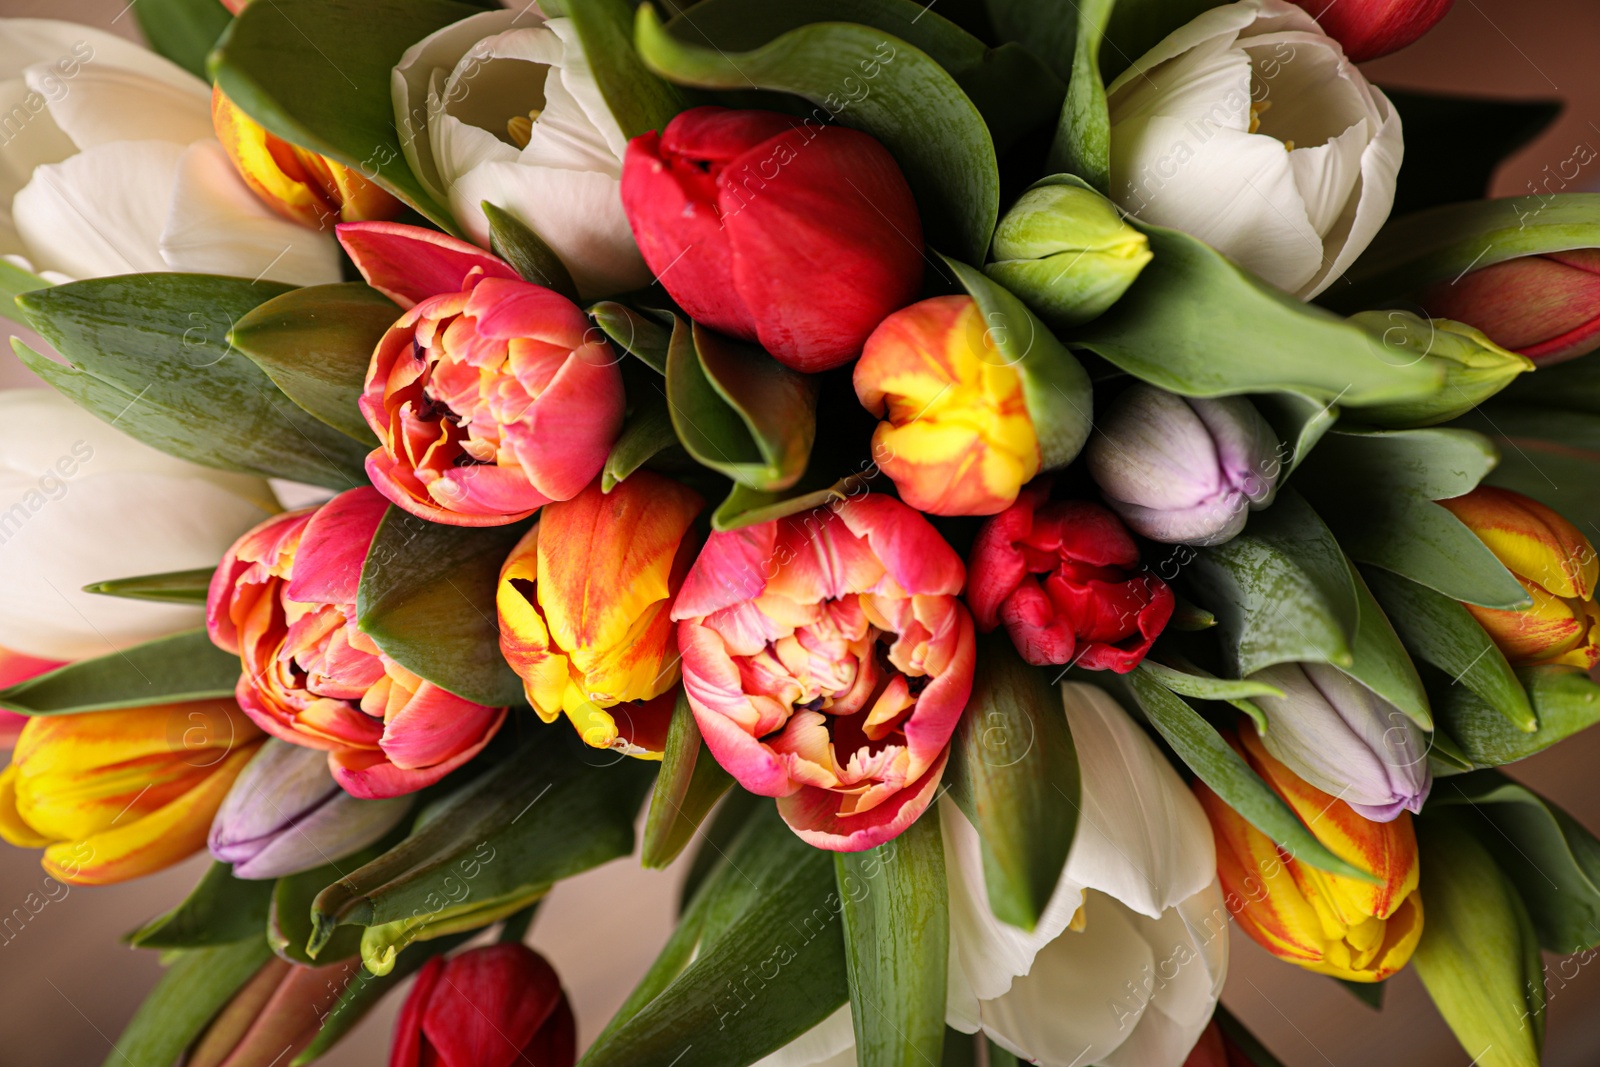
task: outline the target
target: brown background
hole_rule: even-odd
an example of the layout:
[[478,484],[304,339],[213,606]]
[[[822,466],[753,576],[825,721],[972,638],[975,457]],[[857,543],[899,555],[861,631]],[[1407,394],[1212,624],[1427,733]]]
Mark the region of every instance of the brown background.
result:
[[[11,942],[0,945],[0,1063],[50,1067],[90,1067],[112,1053],[112,1043],[159,972],[153,954],[126,949],[118,936],[180,899],[204,866],[198,859],[160,875],[119,887],[77,890],[47,907]],[[1508,162],[1496,179],[1496,195],[1520,194],[1584,143],[1600,146],[1600,4],[1597,0],[1458,0],[1452,13],[1427,39],[1405,52],[1367,66],[1374,80],[1395,86],[1566,100],[1568,110],[1551,130]],[[1237,934],[1225,1000],[1290,1067],[1365,1067],[1373,1064],[1458,1067],[1470,1063],[1435,1013],[1410,970],[1391,981],[1385,1011],[1374,1013],[1330,981],[1278,962]],[[582,1041],[592,1038],[667,937],[680,871],[644,872],[632,861],[620,861],[557,887],[529,937],[560,969],[579,1016]],[[1561,972],[1571,980],[1552,979],[1546,1063],[1552,1067],[1592,1067],[1600,1062],[1600,968],[1567,965]],[[1600,831],[1599,730],[1511,768],[1512,773]],[[121,0],[0,0],[0,15],[70,18],[136,36],[134,21]],[[323,1062],[338,1067],[377,1067],[387,1062],[387,1036],[396,1002],[393,998]],[[0,845],[0,915],[40,890],[42,875],[33,854]],[[8,360],[0,364],[0,385],[24,384],[27,376]],[[1572,187],[1600,190],[1600,167]]]

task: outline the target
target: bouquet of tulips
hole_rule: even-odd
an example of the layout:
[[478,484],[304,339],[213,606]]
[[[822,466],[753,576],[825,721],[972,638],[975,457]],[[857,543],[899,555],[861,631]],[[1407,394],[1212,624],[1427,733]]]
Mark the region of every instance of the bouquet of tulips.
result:
[[[410,975],[389,1061],[394,1067],[983,1064],[1234,1067],[1278,1062],[1221,1006],[1230,923],[1290,964],[1341,980],[1378,1008],[1385,980],[1410,963],[1475,1064],[1537,1065],[1544,1031],[1543,953],[1600,948],[1600,839],[1502,769],[1600,720],[1600,563],[1585,532],[1600,525],[1600,196],[1559,192],[1481,200],[1497,159],[1550,121],[1552,107],[1380,91],[1354,64],[1409,44],[1443,16],[1451,0],[954,0],[937,8],[908,0],[518,0],[142,0],[134,10],[154,51],[78,24],[0,21],[0,77],[15,88],[0,147],[0,312],[37,333],[15,355],[51,388],[0,392],[0,704],[12,758],[0,778],[0,837],[42,853],[50,884],[107,885],[210,851],[212,862],[189,896],[127,937],[168,964],[107,1064],[310,1064]],[[559,881],[614,860],[664,867],[683,855],[680,918],[656,961],[583,1053],[557,970],[522,943],[541,900]]]

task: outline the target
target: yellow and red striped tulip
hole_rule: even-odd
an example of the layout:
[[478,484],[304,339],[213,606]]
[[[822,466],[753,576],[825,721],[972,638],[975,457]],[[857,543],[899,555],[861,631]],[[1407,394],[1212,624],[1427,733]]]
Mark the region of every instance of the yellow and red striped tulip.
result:
[[348,167],[309,150],[285,142],[251,119],[217,87],[212,92],[212,126],[232,164],[249,188],[276,213],[315,230],[330,229],[335,222],[393,219],[404,211],[403,203]]
[[965,295],[929,298],[888,316],[869,337],[852,376],[858,397],[868,411],[883,418],[873,435],[875,461],[893,480],[903,500],[921,512],[942,515],[996,515],[1016,501],[1020,489],[1041,470],[1041,450],[1018,370],[998,349],[977,302]]
[[1326,872],[1295,859],[1249,823],[1203,784],[1194,786],[1215,832],[1219,875],[1229,910],[1252,938],[1275,955],[1314,972],[1356,982],[1376,982],[1388,977],[1406,964],[1420,939],[1423,919],[1416,840],[1409,812],[1383,824],[1358,816],[1348,804],[1309,785],[1269,754],[1252,729],[1239,732],[1246,760],[1287,803],[1312,834],[1335,855],[1377,876],[1377,885]]
[[211,822],[238,774],[259,748],[261,733],[231,700],[210,700],[78,714],[32,717],[23,729],[9,765],[0,775],[0,837],[19,847],[44,848],[43,866],[54,878],[76,885],[110,884],[156,872],[204,848]]
[[1600,564],[1589,541],[1573,524],[1545,505],[1522,494],[1496,487],[1480,486],[1468,494],[1439,502],[1473,531],[1520,582],[1534,603],[1521,610],[1500,610],[1465,604],[1513,666],[1564,664],[1590,669],[1600,661],[1600,606],[1596,605],[1595,594]]
[[588,745],[654,759],[661,758],[679,672],[676,636],[669,612],[699,545],[689,531],[704,502],[693,490],[658,475],[640,470],[605,494],[597,480],[570,500],[549,503],[503,564],[497,594],[502,653],[523,682],[529,702],[546,723],[565,713]]

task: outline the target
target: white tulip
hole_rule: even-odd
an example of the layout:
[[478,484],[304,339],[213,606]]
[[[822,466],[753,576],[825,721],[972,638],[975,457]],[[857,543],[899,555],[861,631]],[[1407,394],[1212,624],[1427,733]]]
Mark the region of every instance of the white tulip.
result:
[[96,656],[204,623],[203,609],[84,593],[81,587],[94,581],[214,566],[238,536],[277,510],[269,487],[259,478],[201,467],[167,455],[134,440],[49,389],[0,390],[0,646],[36,656],[64,660]]
[[475,15],[435,32],[407,50],[392,73],[392,94],[402,146],[412,170],[434,198],[447,206],[471,240],[488,248],[489,226],[481,204],[486,200],[517,218],[542,238],[563,261],[584,297],[606,295],[645,285],[651,280],[621,207],[620,174],[627,139],[605,103],[569,18],[545,19],[532,4]]
[[52,280],[160,271],[198,271],[305,285],[340,281],[338,250],[331,234],[320,234],[276,215],[249,190],[228,160],[211,127],[211,87],[169,61],[120,38],[76,23],[34,19],[0,19],[0,256],[17,257]]
[[1403,150],[1400,118],[1382,92],[1370,85],[1308,13],[1284,0],[1242,0],[1209,10],[1165,38],[1109,85],[1112,198],[1141,220],[1183,230],[1203,240],[1273,284],[1308,300],[1337,279],[1373,239],[1391,211]]

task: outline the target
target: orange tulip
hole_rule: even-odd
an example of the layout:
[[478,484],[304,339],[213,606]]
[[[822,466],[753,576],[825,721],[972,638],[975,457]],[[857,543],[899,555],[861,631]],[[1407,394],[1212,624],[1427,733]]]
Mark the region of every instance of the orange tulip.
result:
[[346,166],[278,138],[248,116],[218,88],[213,89],[212,114],[214,130],[236,170],[254,193],[278,214],[314,229],[329,229],[334,222],[393,219],[404,211],[402,202]]
[[1202,783],[1194,787],[1216,834],[1219,874],[1227,905],[1244,931],[1273,954],[1315,972],[1357,982],[1378,982],[1405,966],[1420,939],[1423,921],[1416,840],[1409,812],[1385,824],[1364,819],[1342,801],[1309,785],[1269,754],[1253,730],[1243,730],[1239,736],[1247,761],[1289,805],[1305,826],[1335,855],[1377,876],[1378,885],[1322,871],[1294,858],[1246,821]]
[[676,639],[669,611],[698,548],[698,539],[688,533],[704,502],[690,488],[641,470],[605,494],[597,480],[573,499],[544,505],[534,526],[519,542],[503,565],[497,595],[503,655],[523,681],[529,702],[546,723],[565,713],[587,744],[646,758],[661,758],[679,670]]
[[231,700],[212,700],[77,714],[32,717],[24,727],[8,766],[0,775],[0,837],[17,846],[45,848],[42,863],[49,874],[66,883],[88,885],[115,883],[158,871],[205,847],[211,822],[233,782],[260,745],[261,733]]
[[1590,543],[1574,525],[1545,505],[1522,494],[1491,486],[1480,486],[1469,494],[1438,502],[1470,528],[1519,581],[1534,603],[1521,610],[1500,610],[1465,604],[1513,666],[1564,664],[1590,669],[1600,661],[1600,610],[1594,599],[1600,564]]

